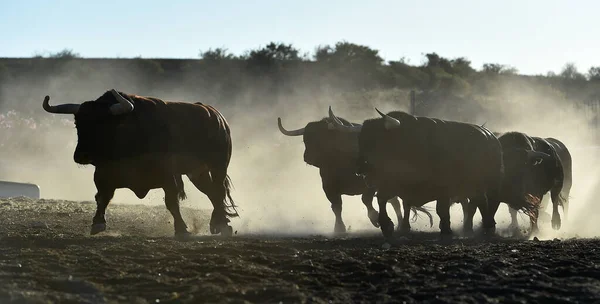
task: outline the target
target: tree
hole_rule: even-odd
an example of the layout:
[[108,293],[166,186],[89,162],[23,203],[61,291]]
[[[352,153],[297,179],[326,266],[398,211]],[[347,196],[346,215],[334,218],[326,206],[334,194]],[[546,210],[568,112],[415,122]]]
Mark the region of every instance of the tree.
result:
[[379,56],[379,51],[370,48],[366,46],[343,41],[337,43],[333,48],[330,46],[319,46],[316,50],[314,58],[319,62],[327,62],[337,64],[346,63],[355,65],[374,66],[380,66],[383,62],[383,58]]
[[277,43],[271,42],[266,46],[257,50],[252,50],[247,56],[247,60],[257,63],[271,63],[277,61],[297,61],[301,60],[299,54],[299,50],[293,47],[292,44]]
[[68,59],[81,58],[80,54],[75,52],[71,49],[64,49],[60,51],[55,53],[50,53],[48,57],[50,58],[63,59]]
[[484,63],[483,66],[482,71],[487,74],[500,74],[500,72],[504,69],[504,65],[493,63]]
[[214,49],[210,48],[206,51],[201,51],[199,55],[201,59],[209,61],[230,60],[235,58],[235,57],[232,53],[228,52],[227,48],[216,48]]
[[471,66],[471,61],[470,61],[464,57],[459,57],[452,60],[451,59],[452,73],[459,76],[464,79],[465,79],[469,77],[475,73],[475,68],[474,70]]
[[367,89],[376,86],[389,86],[394,84],[393,76],[385,72],[382,64],[384,59],[379,55],[379,50],[372,49],[367,46],[342,41],[337,43],[334,47],[328,45],[316,47],[314,58],[322,70],[322,74],[333,76],[331,80],[338,85],[353,90]]
[[573,80],[584,80],[585,78],[584,74],[579,73],[574,63],[570,62],[565,64],[565,65],[561,71],[560,76],[566,79]]
[[588,72],[588,79],[591,81],[600,81],[600,66],[596,66],[598,67],[591,67]]

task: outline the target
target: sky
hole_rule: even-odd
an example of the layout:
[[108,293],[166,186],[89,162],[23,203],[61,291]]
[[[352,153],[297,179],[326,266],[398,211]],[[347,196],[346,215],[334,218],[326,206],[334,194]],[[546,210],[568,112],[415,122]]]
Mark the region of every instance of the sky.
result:
[[586,0],[555,1],[551,0],[509,0],[495,1],[473,0],[368,1],[342,0],[278,0],[163,1],[67,0],[0,0],[0,57],[27,57],[70,49],[84,57],[199,58],[199,53],[210,48],[224,47],[236,55],[261,47],[272,41],[292,44],[303,52],[313,53],[316,46],[345,41],[365,45],[378,50],[385,60],[398,60],[404,57],[411,64],[416,65],[424,62],[424,54],[434,52],[446,58],[466,57],[477,70],[485,63],[498,63],[517,68],[520,74],[545,74],[549,71],[559,72],[566,63],[571,62],[584,74],[592,66],[600,66],[600,19],[596,16],[600,8],[600,1]]

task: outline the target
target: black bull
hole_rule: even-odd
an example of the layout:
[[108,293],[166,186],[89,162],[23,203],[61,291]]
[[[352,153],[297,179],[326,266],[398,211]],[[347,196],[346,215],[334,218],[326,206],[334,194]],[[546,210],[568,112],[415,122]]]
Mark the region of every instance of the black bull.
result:
[[[406,203],[419,206],[437,199],[436,211],[440,219],[440,230],[443,235],[451,234],[449,209],[453,198],[472,198],[468,206],[479,207],[482,212],[483,226],[488,233],[495,230],[494,214],[498,207],[491,207],[488,213],[488,196],[497,197],[500,192],[505,172],[502,147],[497,137],[484,127],[471,124],[424,117],[417,117],[400,111],[384,114],[378,111],[382,118],[366,120],[362,126],[344,126],[340,124],[335,125],[338,130],[359,134],[359,171],[369,183],[375,186],[380,209],[379,222],[384,236],[392,236],[393,225],[383,208],[390,197],[399,196]],[[536,208],[535,201],[526,199],[526,194],[516,191],[511,193],[507,202],[511,207],[528,211]],[[534,153],[525,153],[525,158],[534,159],[540,157]]]
[[[342,218],[342,195],[362,195],[361,200],[367,208],[368,217],[375,227],[379,227],[379,214],[373,207],[372,201],[376,191],[366,185],[363,179],[355,173],[358,154],[358,135],[335,130],[330,118],[324,118],[319,121],[309,122],[305,127],[295,130],[287,130],[282,126],[281,118],[277,118],[280,132],[288,136],[302,136],[305,147],[304,160],[309,165],[319,168],[323,189],[327,198],[330,202],[335,218],[334,233],[342,233],[347,230]],[[399,222],[404,221],[398,198],[394,197],[389,200],[395,211]],[[420,207],[412,206],[413,212],[420,211],[425,213],[430,219],[430,225],[433,225],[433,218],[428,211]],[[411,206],[404,203],[404,220],[408,221]],[[345,119],[338,118],[341,123],[347,126],[357,126]]]
[[[523,149],[537,151],[544,157],[532,164],[522,164],[520,174],[527,188],[526,192],[540,198],[541,202],[546,202],[543,198],[546,193],[550,191],[550,197],[553,204],[552,218],[551,223],[553,229],[558,230],[561,226],[561,219],[558,210],[558,206],[562,207],[566,218],[568,215],[568,206],[570,190],[572,185],[572,160],[571,155],[564,143],[554,138],[549,138],[533,137],[521,132],[508,132],[504,133],[494,132],[501,142],[504,152],[516,149]],[[531,231],[535,233],[538,229],[537,221],[539,213],[535,212],[530,215]],[[518,225],[516,214],[517,210],[509,208],[511,216],[511,227],[516,229]],[[505,158],[505,163],[516,162],[519,159],[506,159],[512,156],[509,153]],[[515,183],[516,179],[508,179],[508,183],[512,182]],[[546,207],[543,203],[539,209]]]
[[97,190],[96,198],[97,207],[90,234],[96,234],[106,229],[105,211],[117,188],[129,188],[141,199],[152,189],[162,188],[165,194],[165,204],[174,219],[175,236],[188,236],[187,226],[180,213],[179,200],[186,198],[182,177],[184,173],[198,189],[208,196],[214,208],[210,222],[210,233],[215,234],[231,235],[232,227],[228,225],[229,218],[238,216],[230,191],[231,184],[227,172],[232,152],[232,145],[229,125],[221,113],[211,106],[199,103],[169,102],[157,98],[132,95],[110,90],[96,100],[75,104],[49,105],[49,96],[44,97],[43,108],[49,113],[74,114],[78,138],[74,159],[76,163],[85,165],[90,164],[95,165],[94,180]]

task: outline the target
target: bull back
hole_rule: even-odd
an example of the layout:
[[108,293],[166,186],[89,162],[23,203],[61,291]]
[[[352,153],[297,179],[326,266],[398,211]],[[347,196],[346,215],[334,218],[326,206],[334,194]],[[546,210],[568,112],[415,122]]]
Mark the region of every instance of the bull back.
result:
[[503,170],[501,146],[496,137],[486,128],[471,124],[426,117],[418,117],[400,111],[387,113],[388,115],[399,120],[401,125],[395,129],[385,130],[383,119],[374,119],[365,121],[360,137],[360,149],[369,154],[378,156],[365,156],[379,174],[384,174],[388,180],[394,180],[399,184],[411,185],[414,189],[418,185],[431,191],[432,198],[441,195],[456,196],[465,196],[483,193],[486,188],[499,186]]

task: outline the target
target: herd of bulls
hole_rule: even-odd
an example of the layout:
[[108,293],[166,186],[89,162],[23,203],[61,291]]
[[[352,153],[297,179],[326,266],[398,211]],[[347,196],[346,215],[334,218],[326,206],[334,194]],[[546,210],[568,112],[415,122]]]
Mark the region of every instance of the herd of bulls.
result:
[[[530,215],[533,232],[537,229],[538,211],[544,195],[550,192],[553,207],[552,227],[559,230],[561,223],[558,207],[562,206],[566,216],[568,209],[568,199],[572,181],[571,156],[565,145],[556,139],[533,137],[520,132],[495,133],[482,126],[465,123],[411,115],[404,112],[396,111],[385,114],[377,110],[381,117],[366,120],[360,125],[334,115],[330,107],[328,117],[308,123],[304,128],[288,131],[278,122],[280,131],[287,136],[302,136],[305,144],[304,162],[320,169],[323,189],[335,215],[335,232],[346,231],[342,216],[342,195],[361,195],[373,226],[380,227],[385,237],[393,235],[394,226],[386,211],[386,203],[391,203],[398,217],[399,231],[410,231],[409,212],[425,212],[433,224],[433,218],[422,205],[435,200],[442,236],[450,235],[450,205],[460,201],[464,215],[464,230],[472,233],[474,213],[479,208],[485,233],[494,233],[495,227],[494,217],[501,201],[509,205],[514,225],[518,209]],[[220,112],[211,106],[200,103],[173,102],[121,92],[112,89],[96,99],[78,104],[49,105],[49,95],[44,99],[43,108],[50,113],[74,115],[78,139],[74,157],[75,163],[95,165],[94,181],[97,189],[96,199],[97,207],[90,234],[96,234],[106,229],[105,211],[117,188],[127,188],[143,199],[151,189],[163,188],[165,195],[165,204],[173,217],[176,237],[188,236],[189,232],[179,210],[179,200],[186,197],[182,175],[186,175],[198,190],[207,195],[214,206],[209,227],[212,234],[232,235],[229,218],[238,216],[230,191],[231,183],[227,172],[232,153],[230,126]],[[376,195],[380,212],[373,208],[372,201]],[[404,216],[400,206],[399,197],[403,201]]]
[[[341,217],[342,203],[341,195],[362,195],[362,201],[367,207],[369,220],[387,237],[392,235],[394,228],[386,210],[387,201],[391,202],[398,216],[399,230],[405,232],[410,231],[409,210],[417,210],[428,202],[436,200],[436,211],[440,219],[440,229],[443,236],[452,234],[450,226],[450,205],[456,201],[462,204],[464,219],[464,231],[470,234],[473,230],[473,217],[478,207],[482,216],[482,225],[485,233],[495,233],[494,217],[501,201],[510,207],[513,224],[516,228],[516,212],[521,209],[530,217],[532,231],[536,232],[539,208],[544,195],[550,191],[553,204],[552,223],[553,229],[559,229],[561,224],[558,207],[562,206],[566,216],[568,209],[568,199],[572,181],[571,155],[563,143],[556,139],[532,137],[520,132],[495,133],[482,126],[465,123],[411,115],[400,110],[385,114],[377,110],[381,118],[365,120],[363,124],[352,123],[334,115],[330,107],[328,117],[307,124],[304,128],[288,131],[282,126],[280,117],[278,121],[280,131],[287,136],[303,136],[305,146],[304,161],[320,169],[323,188],[336,217],[335,232],[345,232],[345,225]],[[379,214],[372,206],[372,200],[376,193],[379,207]],[[401,212],[398,197],[403,200],[404,217]]]

